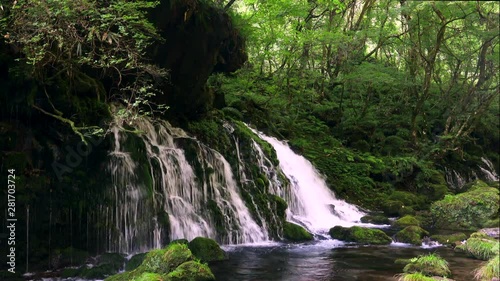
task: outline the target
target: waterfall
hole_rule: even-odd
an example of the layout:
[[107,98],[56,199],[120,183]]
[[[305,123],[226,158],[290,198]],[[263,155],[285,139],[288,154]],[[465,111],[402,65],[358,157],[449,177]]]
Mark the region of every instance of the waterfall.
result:
[[496,174],[495,169],[492,162],[488,159],[484,157],[481,157],[481,160],[484,164],[484,168],[483,166],[479,166],[480,169],[483,173],[485,177],[488,181],[499,181],[499,177],[497,173]]
[[[207,147],[178,128],[174,128],[166,121],[153,122],[144,118],[135,121],[134,128],[141,132],[137,135],[123,132],[116,126],[112,128],[114,147],[109,156],[108,170],[111,175],[112,186],[109,197],[113,201],[113,206],[103,206],[109,230],[107,236],[108,251],[130,253],[161,247],[164,241],[183,238],[190,240],[198,236],[210,237],[223,244],[238,244],[259,242],[269,240],[268,233],[255,222],[241,197],[238,186],[228,161],[218,152]],[[191,154],[188,158],[188,149]]]
[[[291,183],[290,189],[282,189],[279,185],[273,185],[275,188],[272,192],[286,200],[288,204],[287,219],[290,221],[296,222],[304,226],[309,230],[315,233],[320,233],[325,232],[335,225],[350,226],[358,224],[360,219],[364,214],[354,206],[342,200],[337,199],[334,194],[328,187],[324,178],[307,159],[293,152],[287,144],[274,138],[253,130],[259,137],[272,145],[276,152],[280,163],[279,166]],[[265,157],[261,150],[257,150],[262,159],[262,163],[268,161]]]

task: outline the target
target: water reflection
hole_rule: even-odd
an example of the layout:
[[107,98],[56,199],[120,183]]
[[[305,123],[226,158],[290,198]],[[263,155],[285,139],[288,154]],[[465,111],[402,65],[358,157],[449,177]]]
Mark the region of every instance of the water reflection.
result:
[[473,280],[472,271],[480,265],[480,261],[470,259],[447,248],[436,248],[426,249],[418,247],[401,247],[401,245],[387,246],[368,246],[364,247],[350,246],[334,239],[312,244],[290,245],[282,244],[257,247],[226,247],[230,257],[229,261],[210,265],[218,281],[232,280],[253,281],[327,281],[331,280],[340,281],[385,281],[396,280],[395,275],[402,272],[403,266],[393,262],[399,258],[407,259],[423,254],[435,252],[448,260],[455,281],[468,281]]

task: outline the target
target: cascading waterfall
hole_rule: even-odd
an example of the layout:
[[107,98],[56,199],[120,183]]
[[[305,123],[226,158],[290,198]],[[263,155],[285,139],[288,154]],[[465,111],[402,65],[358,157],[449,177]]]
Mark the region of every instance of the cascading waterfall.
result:
[[[255,222],[241,197],[229,163],[220,153],[203,145],[180,129],[172,127],[168,122],[159,121],[154,124],[149,119],[140,119],[135,122],[135,128],[143,134],[135,137],[140,140],[138,145],[145,148],[137,152],[145,155],[146,163],[141,163],[133,157],[133,152],[125,150],[128,134],[120,131],[117,126],[112,129],[114,140],[114,149],[110,154],[108,169],[111,175],[113,186],[110,190],[113,206],[104,206],[100,212],[105,214],[108,227],[107,240],[107,251],[131,253],[161,247],[163,241],[184,238],[190,240],[198,236],[210,237],[223,244],[236,244],[260,242],[269,240],[268,233]],[[180,148],[176,142],[181,142],[194,148],[196,158],[188,161],[185,150]],[[220,216],[216,219],[208,209],[215,207]],[[169,226],[165,232],[160,224]]]
[[[259,137],[272,145],[276,152],[279,160],[281,169],[291,182],[291,188],[287,189],[282,189],[279,184],[273,185],[274,189],[272,192],[286,200],[288,204],[288,208],[287,212],[288,220],[298,222],[314,233],[323,233],[335,225],[350,226],[358,224],[360,219],[365,214],[356,207],[342,200],[336,199],[335,195],[328,187],[324,179],[309,161],[303,157],[293,152],[287,144],[274,138],[253,130]],[[260,149],[256,150],[261,156],[261,165],[268,161]]]
[[486,179],[490,181],[499,181],[499,177],[497,173],[496,173],[492,162],[488,159],[484,157],[482,157],[481,160],[484,164],[484,167],[480,166],[479,167],[480,169],[483,173]]

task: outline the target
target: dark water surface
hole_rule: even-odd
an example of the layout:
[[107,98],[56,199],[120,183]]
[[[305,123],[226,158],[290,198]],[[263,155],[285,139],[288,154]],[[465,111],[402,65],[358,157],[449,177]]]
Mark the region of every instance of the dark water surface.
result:
[[452,278],[457,281],[473,281],[473,272],[482,262],[467,257],[460,253],[456,253],[451,249],[442,247],[432,248],[413,247],[408,245],[394,244],[387,246],[350,246],[335,240],[326,240],[308,244],[277,244],[258,246],[239,246],[235,247],[229,246],[225,247],[229,255],[229,260],[215,264],[210,266],[218,281],[302,281],[324,281],[328,280],[343,281],[369,281],[396,280],[395,275],[402,273],[404,265],[393,263],[397,258],[408,259],[420,255],[434,252],[447,260],[453,275]]

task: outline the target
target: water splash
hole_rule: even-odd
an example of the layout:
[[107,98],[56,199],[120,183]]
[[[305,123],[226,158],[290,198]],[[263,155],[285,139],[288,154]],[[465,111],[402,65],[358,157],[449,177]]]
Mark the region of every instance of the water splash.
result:
[[483,162],[484,166],[479,166],[480,169],[485,177],[488,181],[499,181],[499,177],[497,173],[496,174],[495,169],[492,162],[488,159],[484,157],[481,157],[481,161]]

